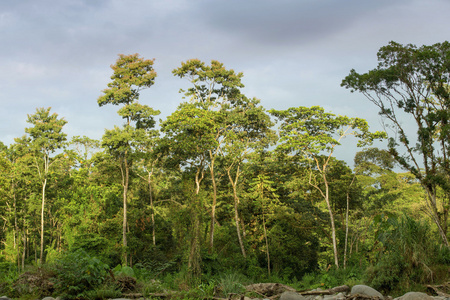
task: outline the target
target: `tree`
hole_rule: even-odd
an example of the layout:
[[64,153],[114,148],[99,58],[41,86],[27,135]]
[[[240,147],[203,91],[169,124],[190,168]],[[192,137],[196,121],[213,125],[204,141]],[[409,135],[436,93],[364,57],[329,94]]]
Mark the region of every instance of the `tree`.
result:
[[222,164],[226,171],[232,190],[233,195],[235,224],[239,243],[242,255],[246,258],[246,252],[241,234],[239,212],[239,205],[240,201],[238,193],[238,184],[243,173],[242,166],[245,160],[248,160],[251,155],[258,151],[261,151],[276,141],[276,134],[271,128],[273,124],[269,116],[259,104],[259,100],[255,98],[249,99],[243,96],[241,102],[227,117],[230,128],[223,137],[221,146],[218,150],[222,158]]
[[66,134],[62,132],[62,128],[68,122],[62,118],[63,119],[58,119],[58,115],[56,113],[50,114],[51,108],[38,108],[35,114],[28,116],[27,122],[34,126],[26,128],[25,131],[29,136],[29,145],[33,152],[34,160],[34,165],[38,173],[38,175],[41,185],[41,233],[40,250],[40,264],[42,264],[44,259],[44,218],[47,182],[52,168],[57,159],[52,158],[53,153],[65,145],[66,138]]
[[[123,217],[122,236],[124,251],[124,262],[126,266],[128,262],[127,253],[127,199],[129,184],[129,176],[132,163],[136,153],[139,151],[141,145],[148,137],[149,130],[154,127],[155,123],[153,116],[158,115],[160,112],[137,102],[139,98],[141,90],[151,87],[154,83],[156,73],[153,69],[154,60],[148,60],[141,58],[138,54],[126,55],[120,54],[115,65],[110,66],[114,71],[107,89],[103,90],[103,95],[99,97],[97,101],[100,107],[107,104],[120,105],[125,105],[117,112],[126,122],[122,128],[116,127],[111,130],[106,130],[102,140],[102,146],[105,147],[110,154],[117,159],[122,178],[123,194]],[[135,126],[131,125],[135,122]]]
[[[450,142],[448,138],[450,131],[450,91],[449,87],[450,79],[450,43],[446,41],[429,46],[423,46],[419,47],[409,44],[405,46],[395,42],[391,42],[378,51],[378,66],[374,69],[362,74],[357,73],[353,68],[347,77],[343,80],[341,85],[351,90],[361,92],[365,97],[379,108],[379,113],[385,122],[386,127],[392,129],[393,133],[389,140],[389,152],[404,169],[412,173],[420,182],[426,192],[426,200],[430,216],[436,225],[443,243],[449,247],[447,236],[448,216],[450,205]],[[438,187],[442,188],[444,195],[441,199],[441,209],[439,206]],[[413,122],[404,122],[408,117],[412,117]]]
[[[310,163],[310,167],[309,184],[317,190],[326,202],[330,220],[334,258],[335,266],[339,267],[338,255],[334,214],[331,206],[328,175],[327,177],[329,165],[334,153],[335,149],[345,137],[351,135],[358,138],[358,146],[364,146],[370,144],[374,139],[385,137],[383,132],[370,133],[368,124],[365,120],[358,118],[351,118],[344,116],[337,116],[333,114],[324,112],[324,109],[318,106],[314,106],[310,108],[306,107],[291,108],[283,111],[272,110],[269,112],[282,122],[280,126],[280,138],[281,144],[276,148],[281,151],[302,156]],[[318,176],[315,175],[317,171]]]
[[270,207],[277,202],[278,196],[275,192],[276,190],[271,186],[275,183],[270,180],[268,176],[263,174],[259,174],[258,176],[253,178],[251,182],[249,183],[250,187],[249,192],[250,192],[249,196],[257,201],[258,206],[261,208],[261,213],[262,217],[264,238],[266,246],[266,254],[267,260],[268,276],[270,277],[271,273],[270,260],[269,244],[267,235],[266,220],[265,215],[270,213],[269,212],[274,209]]
[[189,199],[188,206],[191,213],[191,237],[188,261],[189,276],[193,279],[198,279],[201,274],[200,262],[201,258],[200,253],[200,214],[204,208],[200,206],[204,196],[200,193],[202,181],[204,180],[208,165],[207,161],[210,156],[210,151],[218,146],[215,137],[216,128],[220,124],[215,122],[216,112],[205,110],[192,103],[182,103],[175,112],[170,115],[161,125],[161,131],[165,134],[159,143],[157,152],[166,157],[165,161],[166,167],[181,170],[190,177],[189,180],[195,179],[193,188],[187,187],[187,191],[192,191],[192,194],[186,194]]
[[[211,209],[211,216],[209,242],[209,248],[212,252],[214,241],[214,228],[216,221],[215,217],[217,202],[216,161],[228,133],[235,126],[230,120],[229,115],[243,99],[240,89],[244,86],[241,81],[243,73],[235,73],[233,69],[227,70],[222,63],[212,59],[210,66],[197,59],[191,59],[182,63],[180,68],[173,70],[173,74],[181,78],[187,78],[192,86],[184,91],[185,97],[190,97],[190,104],[208,112],[203,113],[214,121],[213,131],[209,132],[210,138],[214,139],[214,143],[209,144],[211,147],[205,150],[208,155],[205,159],[204,163],[208,167],[211,179],[213,189]],[[203,122],[201,119],[197,118],[197,122]]]

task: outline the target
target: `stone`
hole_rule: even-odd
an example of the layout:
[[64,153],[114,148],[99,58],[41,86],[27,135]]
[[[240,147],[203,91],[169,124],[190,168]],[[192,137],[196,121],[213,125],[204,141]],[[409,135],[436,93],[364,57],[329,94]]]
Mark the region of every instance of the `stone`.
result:
[[325,300],[344,300],[345,298],[345,296],[342,292],[337,294],[331,295],[324,295],[323,298]]
[[282,293],[279,299],[280,300],[305,300],[307,299],[303,296],[295,292],[290,291],[286,291]]
[[380,297],[378,298],[384,299],[384,296],[379,292],[371,287],[364,285],[356,285],[352,287],[350,294],[359,294],[368,296],[373,297]]
[[419,292],[409,292],[405,294],[402,296],[398,298],[401,300],[433,300],[434,298],[430,296],[425,293]]
[[11,300],[11,299],[5,296],[1,296],[0,299],[1,300]]

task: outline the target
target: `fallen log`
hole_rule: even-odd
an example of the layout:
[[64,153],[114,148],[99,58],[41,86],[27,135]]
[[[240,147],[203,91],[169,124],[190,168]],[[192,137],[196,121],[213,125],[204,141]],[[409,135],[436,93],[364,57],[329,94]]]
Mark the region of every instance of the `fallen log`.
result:
[[448,282],[441,285],[426,285],[427,288],[432,292],[433,292],[437,294],[437,296],[441,296],[449,298],[450,296],[450,282]]
[[296,290],[293,288],[289,286],[278,283],[259,283],[255,284],[252,284],[245,287],[248,292],[254,292],[258,294],[263,295],[266,297],[270,297],[272,296],[281,294],[286,291],[291,291],[295,292]]
[[325,290],[315,291],[310,291],[300,292],[300,294],[304,296],[307,295],[331,295],[336,294],[342,292],[347,292],[351,289],[346,285],[342,285],[344,286],[340,286]]

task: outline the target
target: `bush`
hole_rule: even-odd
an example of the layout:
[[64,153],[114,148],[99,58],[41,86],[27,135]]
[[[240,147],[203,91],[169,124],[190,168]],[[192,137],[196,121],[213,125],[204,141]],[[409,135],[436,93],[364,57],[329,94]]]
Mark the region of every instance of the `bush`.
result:
[[14,263],[2,261],[1,257],[0,259],[0,293],[3,294],[11,294],[12,290],[12,284],[18,277],[19,273],[17,267]]
[[247,281],[246,277],[238,273],[234,272],[227,272],[219,277],[218,281],[219,289],[227,299],[230,294],[240,294],[244,292],[245,288],[243,284]]
[[87,298],[91,300],[102,300],[107,299],[120,298],[122,295],[122,293],[116,284],[108,282],[106,283],[105,283],[93,290],[88,291],[85,293]]
[[446,261],[447,256],[444,250],[438,248],[430,234],[431,230],[429,224],[421,220],[417,221],[405,214],[401,217],[397,218],[391,216],[380,224],[381,229],[378,235],[378,240],[383,246],[382,251],[379,253],[377,262],[366,270],[366,282],[374,288],[384,292],[408,290],[411,285],[429,283],[433,281],[433,266],[434,266]]
[[72,299],[85,297],[87,291],[96,289],[98,287],[104,282],[105,276],[109,267],[103,263],[96,257],[92,257],[82,249],[79,249],[74,252],[69,253],[56,263],[55,269],[57,273],[57,280],[56,289],[63,297]]

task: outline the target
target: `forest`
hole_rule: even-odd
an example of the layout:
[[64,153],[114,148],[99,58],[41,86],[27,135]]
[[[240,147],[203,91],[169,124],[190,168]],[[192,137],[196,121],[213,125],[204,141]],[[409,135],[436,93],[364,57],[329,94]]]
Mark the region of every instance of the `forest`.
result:
[[[365,283],[379,290],[395,294],[414,288],[422,291],[426,285],[449,282],[450,251],[448,237],[450,198],[450,42],[419,46],[391,42],[378,50],[378,65],[364,74],[352,69],[342,81],[342,87],[365,96],[368,106],[377,109],[386,131],[371,131],[366,120],[357,117],[336,115],[319,106],[293,107],[285,110],[265,109],[259,99],[242,94],[244,76],[213,59],[209,64],[193,58],[182,63],[172,74],[189,83],[189,88],[180,91],[182,100],[176,111],[158,123],[159,108],[139,103],[140,96],[157,83],[153,61],[136,54],[120,55],[112,66],[111,80],[96,100],[99,106],[116,106],[123,123],[105,130],[101,141],[85,136],[68,137],[64,130],[67,121],[49,108],[38,108],[29,114],[24,134],[9,145],[0,142],[0,293],[23,299],[31,299],[52,294],[68,299],[114,299],[127,285],[144,294],[173,290],[185,291],[184,298],[208,298],[219,288],[224,293],[238,292],[243,284],[258,282],[290,283],[300,289]],[[337,149],[355,149],[353,167],[335,157]],[[387,149],[374,148],[373,143],[380,140],[387,141]],[[40,278],[33,284],[24,279],[32,275]]]

